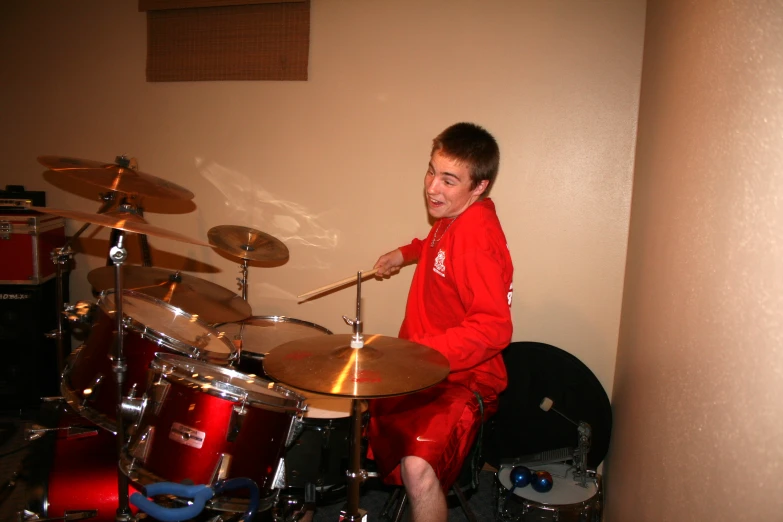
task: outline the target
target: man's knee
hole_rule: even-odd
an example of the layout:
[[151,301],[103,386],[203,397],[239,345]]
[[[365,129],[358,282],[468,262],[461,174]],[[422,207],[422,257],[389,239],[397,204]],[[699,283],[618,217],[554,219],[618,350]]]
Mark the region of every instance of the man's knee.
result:
[[419,457],[413,456],[407,456],[402,459],[401,464],[401,474],[403,482],[410,493],[414,494],[419,491],[425,491],[439,488],[440,484],[437,476],[431,465],[425,460]]

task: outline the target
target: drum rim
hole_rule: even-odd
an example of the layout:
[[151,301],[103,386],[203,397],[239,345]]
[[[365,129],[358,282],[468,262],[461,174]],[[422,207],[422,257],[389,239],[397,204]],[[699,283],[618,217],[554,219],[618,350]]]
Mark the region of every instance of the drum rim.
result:
[[240,324],[244,323],[247,326],[255,326],[247,323],[248,321],[255,320],[266,320],[278,323],[292,323],[312,327],[328,335],[333,335],[333,332],[327,328],[321,325],[312,322],[283,315],[273,315],[269,316],[251,316],[240,321],[232,321],[215,324],[215,329],[230,324]]
[[[198,317],[170,304],[151,296],[126,288],[122,293],[154,305],[160,306],[170,312],[175,316],[183,316],[189,323],[194,323],[203,328],[207,335],[217,340],[228,348],[228,354],[200,349],[182,340],[174,338],[167,334],[151,328],[128,314],[123,309],[123,316],[130,321],[124,323],[127,328],[150,340],[173,350],[199,359],[203,357],[209,359],[228,363],[237,359],[239,355],[236,347],[220,332]],[[116,293],[113,288],[105,292],[101,297],[98,304],[105,313],[111,317],[116,310],[107,310],[106,299],[114,297]]]
[[116,421],[111,419],[106,415],[83,403],[76,391],[70,384],[70,373],[77,354],[85,346],[81,343],[66,359],[63,370],[60,376],[60,391],[67,405],[77,414],[92,422],[102,429],[106,430],[117,436],[117,428]]
[[[595,492],[589,498],[568,504],[556,504],[539,502],[530,498],[515,494],[511,495],[510,498],[514,498],[516,502],[531,506],[539,507],[543,510],[552,511],[565,508],[582,508],[590,505],[602,496],[602,479],[601,474],[594,470],[587,469],[588,479],[595,485]],[[501,488],[506,493],[510,491],[500,479],[500,473],[504,468],[511,470],[513,466],[502,465],[495,474],[495,480],[497,488]]]
[[[266,409],[270,407],[292,412],[299,413],[305,409],[306,398],[279,383],[236,371],[232,368],[213,365],[206,362],[172,354],[156,352],[153,360],[150,364],[150,370],[164,378],[172,377],[199,386],[201,392],[221,398],[240,401],[250,406]],[[189,365],[194,368],[203,368],[230,378],[232,382],[210,380],[193,376],[194,370],[183,370],[184,365]],[[260,388],[264,388],[263,383],[267,384],[266,389],[274,392],[278,395],[266,394],[245,388],[243,384],[254,384]],[[205,390],[204,384],[210,385]]]

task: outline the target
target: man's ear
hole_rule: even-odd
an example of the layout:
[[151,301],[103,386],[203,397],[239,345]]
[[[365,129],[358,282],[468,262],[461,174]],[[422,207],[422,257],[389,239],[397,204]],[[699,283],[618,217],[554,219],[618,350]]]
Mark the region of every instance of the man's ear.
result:
[[473,196],[480,196],[486,191],[489,181],[487,180],[481,180],[472,191]]

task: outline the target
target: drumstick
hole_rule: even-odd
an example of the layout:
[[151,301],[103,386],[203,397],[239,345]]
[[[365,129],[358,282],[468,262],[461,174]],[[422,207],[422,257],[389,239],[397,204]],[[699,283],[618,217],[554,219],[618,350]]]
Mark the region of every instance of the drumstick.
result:
[[[322,293],[327,291],[341,286],[356,281],[356,276],[352,276],[330,284],[305,293],[298,296],[296,296],[300,299],[310,297],[317,294]],[[379,269],[375,268],[368,271],[362,271],[361,276],[362,278],[370,276],[375,274]]]

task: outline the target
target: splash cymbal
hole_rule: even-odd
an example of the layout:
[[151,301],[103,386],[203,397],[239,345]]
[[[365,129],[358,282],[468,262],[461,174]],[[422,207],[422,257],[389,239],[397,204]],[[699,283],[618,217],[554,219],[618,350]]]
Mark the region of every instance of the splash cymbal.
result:
[[[123,269],[123,288],[145,294],[160,300],[199,318],[209,324],[240,321],[249,317],[252,313],[250,305],[238,295],[221,286],[194,276],[160,268],[124,265]],[[96,290],[103,291],[115,288],[115,269],[112,265],[95,269],[88,273],[87,279]]]
[[156,198],[187,200],[194,199],[194,193],[176,184],[158,177],[138,171],[116,163],[106,163],[84,159],[53,156],[38,156],[38,162],[55,172],[63,173],[74,179],[114,191]]
[[263,363],[265,373],[282,383],[316,393],[358,398],[375,398],[407,394],[430,387],[445,379],[449,372],[449,363],[441,353],[431,348],[405,340],[381,335],[364,335],[364,347],[356,349],[350,346],[352,334],[338,334],[299,339],[276,347],[265,356]]
[[130,232],[149,235],[202,246],[211,247],[209,243],[174,232],[173,232],[141,222],[137,222],[104,214],[98,214],[47,207],[30,207],[30,210],[37,211],[43,213],[56,215],[66,218]]
[[230,255],[244,259],[256,261],[277,262],[287,260],[290,252],[283,242],[268,234],[248,227],[229,225],[212,227],[208,232],[209,242],[216,248]]

